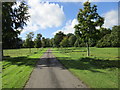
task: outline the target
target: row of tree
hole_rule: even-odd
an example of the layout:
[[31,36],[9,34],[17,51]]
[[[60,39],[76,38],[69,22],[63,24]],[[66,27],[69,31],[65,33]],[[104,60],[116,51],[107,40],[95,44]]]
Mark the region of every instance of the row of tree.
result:
[[53,36],[55,37],[51,39],[43,37],[42,38],[42,34],[37,34],[36,38],[33,40],[34,34],[35,33],[31,32],[28,34],[27,33],[26,40],[22,41],[22,45],[20,46],[27,48],[31,48],[36,47],[34,48],[39,48],[44,47],[42,48],[47,47],[71,47],[69,46],[73,47],[76,40],[76,36],[74,34],[70,33],[66,35],[62,32],[61,31],[55,34],[57,35]]
[[22,41],[22,45],[21,46],[25,48],[35,48],[33,47],[38,48],[44,47],[43,48],[47,47],[51,47],[52,46],[50,42],[50,39],[48,38],[42,37],[42,34],[37,34],[36,38],[33,40],[34,36],[34,34],[35,33],[31,32],[27,34],[26,38],[27,39]]
[[[43,37],[42,38],[42,34],[37,34],[36,38],[33,41],[34,33],[32,32],[31,31],[28,35],[27,33],[26,40],[22,41],[22,43],[21,47],[29,48],[33,48],[33,47],[37,48],[46,47],[86,47],[86,43],[83,38],[71,33],[65,34],[64,33],[60,31],[61,32],[56,33],[56,36],[55,34],[54,38],[51,39]],[[120,26],[114,26],[112,29],[102,28],[99,29],[98,36],[100,36],[95,38],[97,39],[90,39],[90,41],[89,46],[94,47],[94,46],[99,47],[120,47],[119,36],[118,38],[120,31]],[[76,33],[77,35],[77,32]]]

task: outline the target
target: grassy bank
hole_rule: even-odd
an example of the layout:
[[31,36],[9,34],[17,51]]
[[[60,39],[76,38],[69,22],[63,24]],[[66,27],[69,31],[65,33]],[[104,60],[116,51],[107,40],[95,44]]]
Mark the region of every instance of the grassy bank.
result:
[[80,48],[54,48],[53,51],[54,54],[57,58],[62,63],[76,76],[86,84],[90,87],[93,88],[118,88],[118,58],[119,60],[118,53],[118,48],[98,48],[92,47],[90,48],[91,52],[91,56],[90,57],[86,57],[87,54],[86,49],[87,48],[82,47]]
[[2,64],[3,71],[2,72],[2,88],[20,88],[24,87],[24,86],[26,82],[29,78],[30,75],[32,71],[35,66],[36,63],[46,50],[47,49],[43,49],[35,50],[37,49],[32,49],[32,54],[31,52],[30,54],[28,49],[18,49],[16,50],[5,50],[4,53],[5,57],[6,55],[9,56],[8,55],[11,57],[6,57],[3,59]]

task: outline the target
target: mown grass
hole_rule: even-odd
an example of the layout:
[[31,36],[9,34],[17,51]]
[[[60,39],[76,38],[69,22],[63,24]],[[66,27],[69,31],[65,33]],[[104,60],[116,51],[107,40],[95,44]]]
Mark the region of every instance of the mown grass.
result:
[[118,56],[118,48],[98,48],[92,47],[90,48],[91,52],[91,56],[87,57],[86,56],[87,54],[86,49],[85,47],[81,47],[79,48],[54,48],[53,51],[54,54],[58,59],[63,64],[76,76],[85,83],[88,87],[93,88],[118,88],[118,70],[119,66],[118,61],[119,57]]
[[[10,57],[5,57],[2,62],[2,70],[3,68],[2,73],[2,88],[23,88],[25,84],[29,78],[30,75],[32,71],[35,66],[36,63],[46,50],[47,49],[42,49],[41,51],[41,49],[37,51],[34,50],[36,49],[32,49],[32,53],[30,55],[27,51],[29,50],[27,49],[21,49],[19,50],[6,50],[4,51],[4,55],[10,55]],[[19,53],[22,53],[20,56]]]
[[28,56],[34,54],[40,50],[44,49],[42,48],[38,48],[40,49],[35,48],[31,48],[31,53],[29,48],[22,48],[20,49],[9,49],[3,50],[4,56],[8,56],[6,57],[10,56],[11,57],[15,57]]

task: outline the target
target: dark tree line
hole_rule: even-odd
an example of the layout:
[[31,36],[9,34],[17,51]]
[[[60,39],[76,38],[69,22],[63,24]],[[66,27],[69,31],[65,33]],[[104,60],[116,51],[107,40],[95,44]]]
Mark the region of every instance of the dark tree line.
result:
[[[64,33],[60,31],[61,32],[56,33],[56,36],[55,34],[54,38],[49,39],[49,38],[42,37],[42,34],[37,34],[37,35],[33,41],[34,34],[35,33],[31,32],[26,35],[26,40],[22,40],[22,39],[19,40],[17,45],[19,45],[16,47],[29,48],[39,48],[44,47],[42,48],[49,47],[59,47],[57,48],[62,47],[86,47],[86,43],[82,37],[76,35],[77,32],[75,32],[75,34],[70,33],[66,34],[64,34]],[[101,47],[99,48],[104,47],[120,47],[120,41],[119,43],[120,38],[118,37],[120,34],[120,26],[113,26],[112,29],[102,28],[99,29],[99,31],[97,39],[94,40],[94,39],[90,41],[90,45],[88,46],[93,47]]]
[[[120,41],[119,43],[120,37],[119,39],[120,31],[120,25],[118,26],[113,26],[112,29],[103,28],[103,27],[98,30],[100,32],[96,33],[99,34],[95,37],[94,38],[96,39],[91,39],[89,43],[89,46],[92,47],[100,47],[98,48],[105,47],[120,47]],[[56,33],[56,34],[52,40],[53,40],[52,43],[53,47],[86,47],[86,42],[82,36],[78,35],[78,33],[76,30],[75,34],[70,34],[72,33],[67,34],[67,35],[62,32],[60,32]],[[61,40],[58,42],[56,41]]]

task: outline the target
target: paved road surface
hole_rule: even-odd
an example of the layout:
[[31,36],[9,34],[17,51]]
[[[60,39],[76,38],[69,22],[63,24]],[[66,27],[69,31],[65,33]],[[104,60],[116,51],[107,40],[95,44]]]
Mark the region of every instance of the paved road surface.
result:
[[27,83],[25,87],[26,88],[87,88],[87,86],[85,85],[79,80],[74,76],[66,69],[62,66],[58,60],[56,60],[56,59],[52,53],[51,54],[51,50],[48,50],[42,57],[38,62],[35,69],[33,71],[30,78]]

